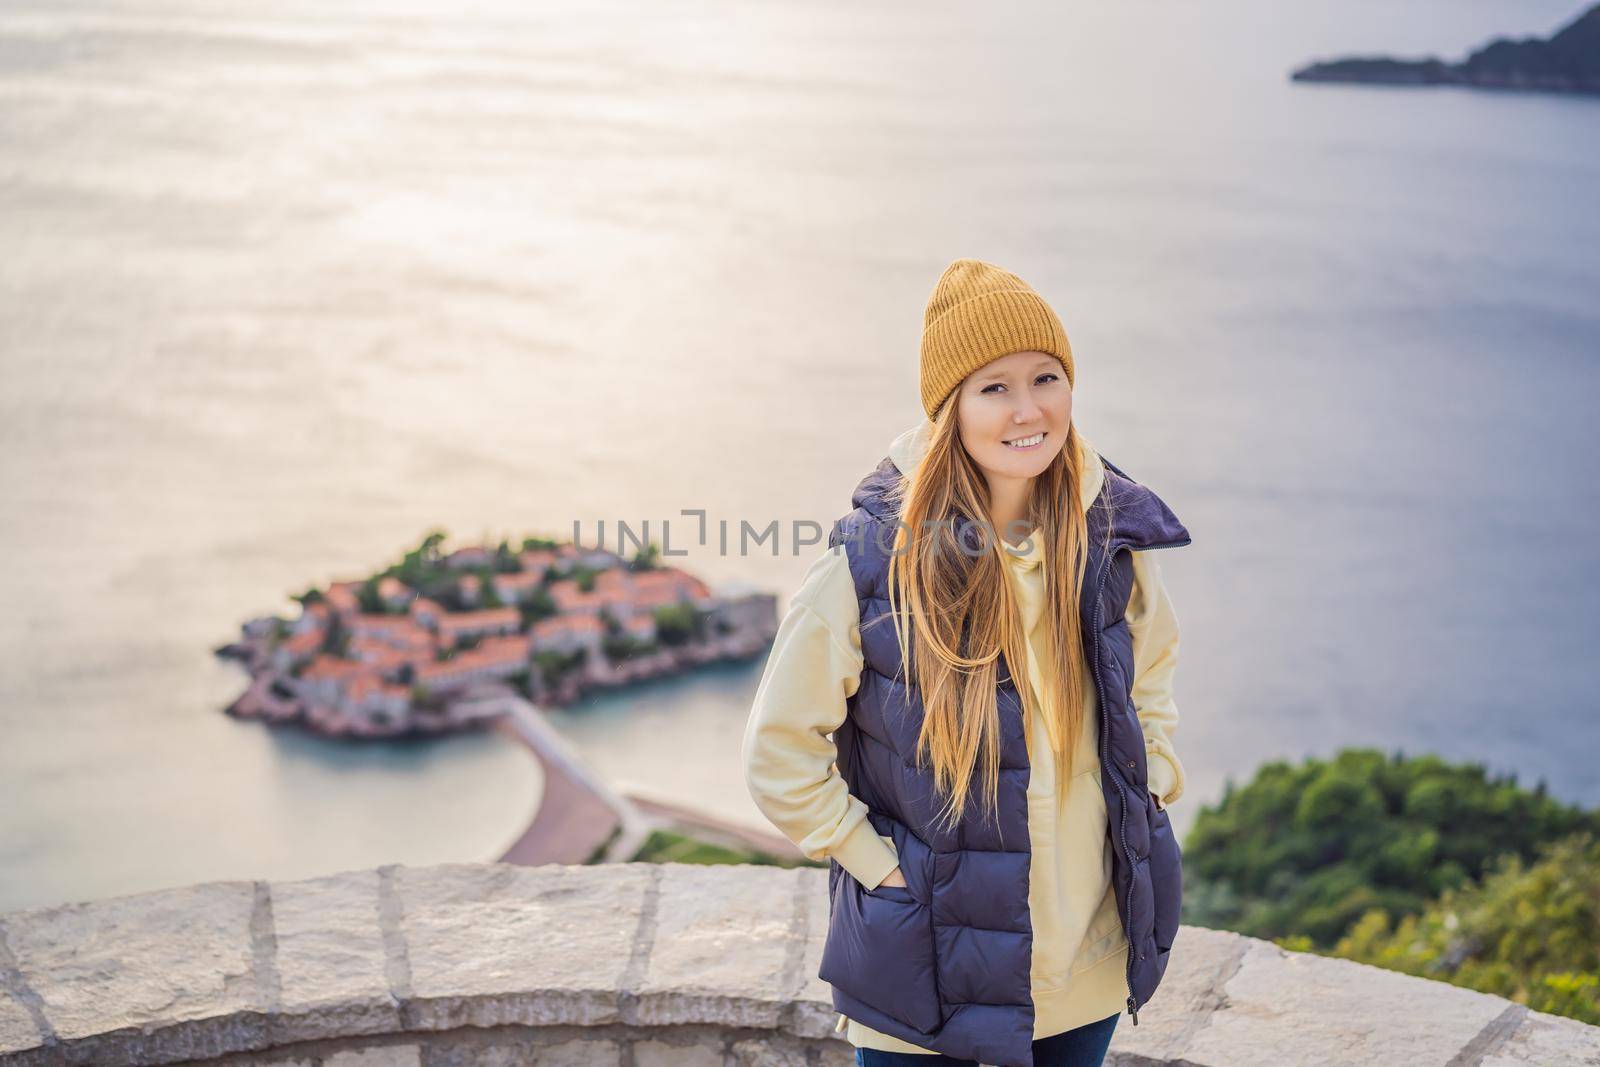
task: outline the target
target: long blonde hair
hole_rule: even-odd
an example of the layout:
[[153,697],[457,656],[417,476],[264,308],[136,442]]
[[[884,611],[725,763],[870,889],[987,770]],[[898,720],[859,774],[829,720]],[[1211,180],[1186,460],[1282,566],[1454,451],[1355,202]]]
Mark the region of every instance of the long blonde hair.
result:
[[[1003,653],[1026,714],[1054,714],[1062,744],[1055,755],[1057,780],[1065,789],[1085,712],[1079,605],[1087,559],[1087,524],[1080,502],[1081,469],[1077,431],[1070,424],[1066,443],[1050,466],[1035,478],[1028,508],[1029,529],[1038,526],[1043,542],[1044,607],[1042,621],[1051,653],[1039,665],[1044,689],[1056,699],[1031,704],[1026,641],[1018,606],[1005,572],[1003,536],[1016,531],[994,530],[989,520],[989,491],[982,471],[960,441],[954,400],[940,410],[915,472],[904,475],[892,494],[901,508],[888,574],[890,606],[903,664],[910,664],[925,709],[917,749],[917,762],[932,768],[937,794],[945,798],[940,817],[953,824],[964,815],[979,767],[984,815],[997,815],[1001,736],[997,696],[998,657]],[[961,519],[978,522],[986,537],[963,550],[957,537]]]

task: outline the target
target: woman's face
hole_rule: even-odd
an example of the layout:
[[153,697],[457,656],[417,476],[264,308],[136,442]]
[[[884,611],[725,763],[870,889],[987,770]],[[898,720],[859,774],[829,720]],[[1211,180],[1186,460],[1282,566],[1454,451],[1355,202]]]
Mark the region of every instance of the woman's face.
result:
[[964,447],[990,478],[1030,479],[1045,470],[1065,445],[1072,412],[1072,391],[1062,364],[1055,356],[1037,351],[1022,351],[996,359],[970,374],[956,390],[958,429]]

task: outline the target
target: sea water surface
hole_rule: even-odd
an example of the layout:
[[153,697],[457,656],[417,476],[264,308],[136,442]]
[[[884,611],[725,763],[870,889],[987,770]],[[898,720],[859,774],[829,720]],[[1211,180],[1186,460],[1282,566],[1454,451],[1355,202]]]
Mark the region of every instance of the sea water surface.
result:
[[[950,259],[976,255],[1019,272],[1057,308],[1075,345],[1078,425],[1111,460],[1161,493],[1192,531],[1194,545],[1161,555],[1183,628],[1177,742],[1188,776],[1177,824],[1263,762],[1365,745],[1481,761],[1575,802],[1600,803],[1595,665],[1600,639],[1600,419],[1600,100],[1523,93],[1291,84],[1286,74],[1305,60],[1355,52],[1458,56],[1496,34],[1549,34],[1577,4],[1470,0],[1062,4],[550,3],[281,2],[253,11],[207,2],[16,2],[0,11],[0,604],[0,910],[220,878],[284,878],[377,864],[494,858],[523,829],[541,789],[528,754],[492,734],[421,744],[343,745],[224,718],[243,676],[210,655],[248,616],[292,609],[288,595],[395,560],[437,526],[458,539],[545,532],[675,518],[673,563],[789,595],[818,548],[696,546],[685,508],[733,525],[830,523],[898,430],[916,421],[916,347],[927,293]],[[738,747],[760,662],[650,686],[559,713],[560,725],[615,780],[760,823],[742,784]]]

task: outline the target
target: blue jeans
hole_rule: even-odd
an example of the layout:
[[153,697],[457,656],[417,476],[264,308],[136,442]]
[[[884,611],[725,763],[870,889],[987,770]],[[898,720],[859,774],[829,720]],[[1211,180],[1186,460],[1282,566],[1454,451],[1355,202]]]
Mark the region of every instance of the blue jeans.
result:
[[[1035,1067],[1101,1067],[1121,1012],[1103,1020],[1033,1041]],[[868,1048],[856,1048],[855,1061],[858,1067],[977,1067],[978,1061],[937,1054],[895,1052]]]

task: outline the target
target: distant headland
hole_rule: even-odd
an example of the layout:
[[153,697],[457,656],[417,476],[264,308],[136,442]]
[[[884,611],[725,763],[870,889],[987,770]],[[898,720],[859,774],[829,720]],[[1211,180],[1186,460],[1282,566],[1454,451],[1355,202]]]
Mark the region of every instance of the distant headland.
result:
[[1293,81],[1361,83],[1392,85],[1453,85],[1563,92],[1600,93],[1600,3],[1595,4],[1547,40],[1531,37],[1520,40],[1498,37],[1456,64],[1433,57],[1407,60],[1383,56],[1353,57],[1314,62],[1291,73]]
[[761,652],[776,635],[776,597],[745,590],[716,594],[692,574],[659,564],[657,546],[647,545],[630,561],[608,550],[538,538],[440,551],[445,534],[434,531],[399,563],[364,579],[338,581],[295,597],[302,609],[297,618],[262,617],[244,623],[241,640],[215,650],[217,655],[242,661],[251,676],[247,690],[225,710],[231,715],[277,723],[298,723],[325,735],[366,738],[438,733],[476,726],[497,714],[495,698],[513,691],[543,706],[572,703],[588,689],[613,687],[679,672],[711,662],[749,658]]

